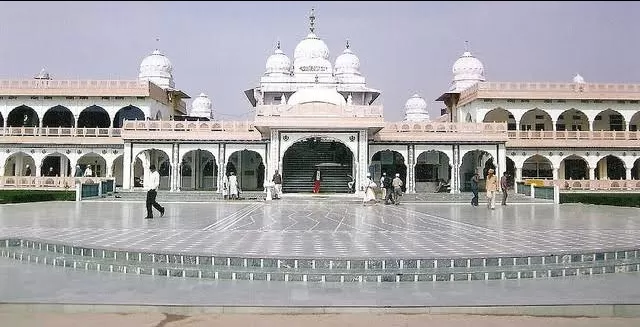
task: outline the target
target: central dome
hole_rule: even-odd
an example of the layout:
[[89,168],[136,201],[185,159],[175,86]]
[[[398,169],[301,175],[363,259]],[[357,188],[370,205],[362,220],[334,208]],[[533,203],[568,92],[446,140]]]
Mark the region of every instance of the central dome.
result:
[[339,93],[337,91],[335,87],[322,87],[316,86],[301,89],[292,94],[288,101],[289,105],[301,104],[310,103],[326,103],[336,105],[346,105],[346,101],[344,97]]
[[329,50],[325,42],[320,39],[312,32],[296,46],[294,53],[294,69],[295,73],[312,73],[316,74],[321,73],[325,73],[332,74],[332,66],[330,61],[328,60],[329,56]]

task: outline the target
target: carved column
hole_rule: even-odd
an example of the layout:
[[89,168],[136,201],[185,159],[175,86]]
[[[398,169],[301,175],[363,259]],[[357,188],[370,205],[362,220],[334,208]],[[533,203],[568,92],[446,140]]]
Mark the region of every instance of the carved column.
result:
[[[181,165],[179,151],[179,143],[174,143],[172,147],[172,157],[170,161],[171,167],[172,167],[171,171],[171,175],[170,177],[173,182],[171,184],[172,186],[171,191],[180,191],[181,183],[181,168],[180,170]],[[192,173],[193,175],[193,168]]]
[[450,193],[460,193],[461,184],[460,179],[460,150],[459,145],[455,144],[453,147],[453,152],[452,165],[453,169],[452,180],[452,185]]
[[589,179],[591,180],[595,180],[595,169],[597,168],[593,168],[589,167],[588,170],[589,168]]
[[626,168],[626,180],[632,180],[632,168]]
[[516,167],[515,174],[515,180],[517,181],[521,181],[522,179],[522,168],[520,167]]
[[266,180],[270,183],[273,176],[275,172],[275,170],[279,170],[282,175],[282,167],[280,167],[280,154],[278,150],[280,142],[278,130],[272,129],[270,132],[270,143],[268,157],[267,165],[265,175]]
[[133,185],[132,184],[132,178],[133,178],[132,174],[133,166],[135,162],[135,158],[132,158],[131,144],[126,142],[124,143],[123,160],[123,168],[122,172],[123,174],[123,189],[132,189]]
[[355,166],[358,167],[358,171],[356,171],[357,177],[355,175],[356,181],[356,193],[362,194],[364,190],[363,187],[365,184],[366,178],[366,174],[368,171],[369,162],[368,161],[368,135],[367,130],[359,131],[358,150],[359,154],[358,161]]
[[406,186],[407,193],[415,193],[415,145],[412,144],[408,146],[408,161],[407,165],[408,169],[407,174],[407,188]]
[[553,176],[553,180],[558,180],[559,178],[559,168],[553,168],[552,171]]

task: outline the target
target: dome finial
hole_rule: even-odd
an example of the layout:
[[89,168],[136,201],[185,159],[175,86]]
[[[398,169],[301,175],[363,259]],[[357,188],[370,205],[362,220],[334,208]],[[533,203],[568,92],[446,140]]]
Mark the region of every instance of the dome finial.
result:
[[469,52],[469,41],[466,41],[465,39],[465,52]]
[[346,42],[346,49],[349,49],[350,48],[349,39],[347,39]]
[[279,39],[277,42],[277,49],[280,50],[281,48],[281,43]]
[[313,33],[314,33],[315,27],[314,28],[315,20],[315,8],[312,7],[311,12],[309,17],[310,25],[310,32]]
[[155,38],[156,44],[156,50],[160,49],[159,48],[159,44],[160,38],[158,37]]

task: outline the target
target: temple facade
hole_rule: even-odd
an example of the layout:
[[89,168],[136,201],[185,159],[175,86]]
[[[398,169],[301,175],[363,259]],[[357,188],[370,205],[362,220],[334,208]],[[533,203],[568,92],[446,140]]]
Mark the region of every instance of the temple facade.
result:
[[482,62],[467,50],[453,63],[451,86],[437,99],[447,106],[447,114],[431,119],[426,100],[416,93],[406,101],[404,121],[385,122],[382,105],[375,103],[381,92],[368,86],[360,68],[360,61],[349,41],[332,63],[327,45],[317,34],[312,13],[308,33],[294,49],[292,61],[277,43],[256,86],[244,92],[255,114],[250,121],[217,121],[212,101],[205,93],[192,98],[177,87],[173,77],[173,64],[157,49],[142,60],[137,81],[89,80],[73,81],[55,80],[44,69],[31,80],[0,80],[0,186],[11,187],[53,185],[56,179],[79,175],[89,166],[94,177],[115,178],[116,184],[124,189],[141,188],[152,163],[159,167],[162,189],[174,191],[199,190],[221,190],[229,173],[234,172],[243,190],[263,190],[276,169],[282,173],[284,192],[311,192],[315,170],[320,170],[323,177],[321,192],[348,193],[347,182],[354,180],[356,192],[361,192],[368,172],[378,182],[382,173],[401,175],[406,192],[433,192],[439,183],[450,183],[452,192],[468,191],[470,178],[476,172],[483,178],[490,167],[500,176],[506,171],[512,180],[541,179],[569,188],[574,180],[595,185],[595,189],[614,187],[639,188],[640,139],[640,85],[588,83],[578,74],[568,83],[502,82],[486,81]]

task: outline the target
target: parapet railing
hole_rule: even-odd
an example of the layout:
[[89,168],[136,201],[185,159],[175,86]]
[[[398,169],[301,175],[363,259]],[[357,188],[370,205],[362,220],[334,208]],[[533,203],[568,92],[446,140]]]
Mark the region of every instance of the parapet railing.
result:
[[182,132],[187,131],[196,131],[200,132],[207,131],[244,132],[251,132],[256,131],[253,121],[155,121],[151,120],[141,121],[130,121],[124,120],[122,130],[125,131],[164,131],[169,132],[174,131],[178,131]]
[[80,128],[58,127],[8,127],[4,128],[0,127],[0,135],[5,136],[36,136],[59,137],[121,137],[121,128]]
[[531,131],[509,130],[507,133],[509,139],[543,139],[556,140],[554,139],[563,140],[640,140],[640,131]]
[[75,188],[75,183],[90,184],[97,184],[107,180],[113,180],[113,177],[46,177],[24,176],[0,176],[0,187],[15,188],[36,188],[65,189]]

